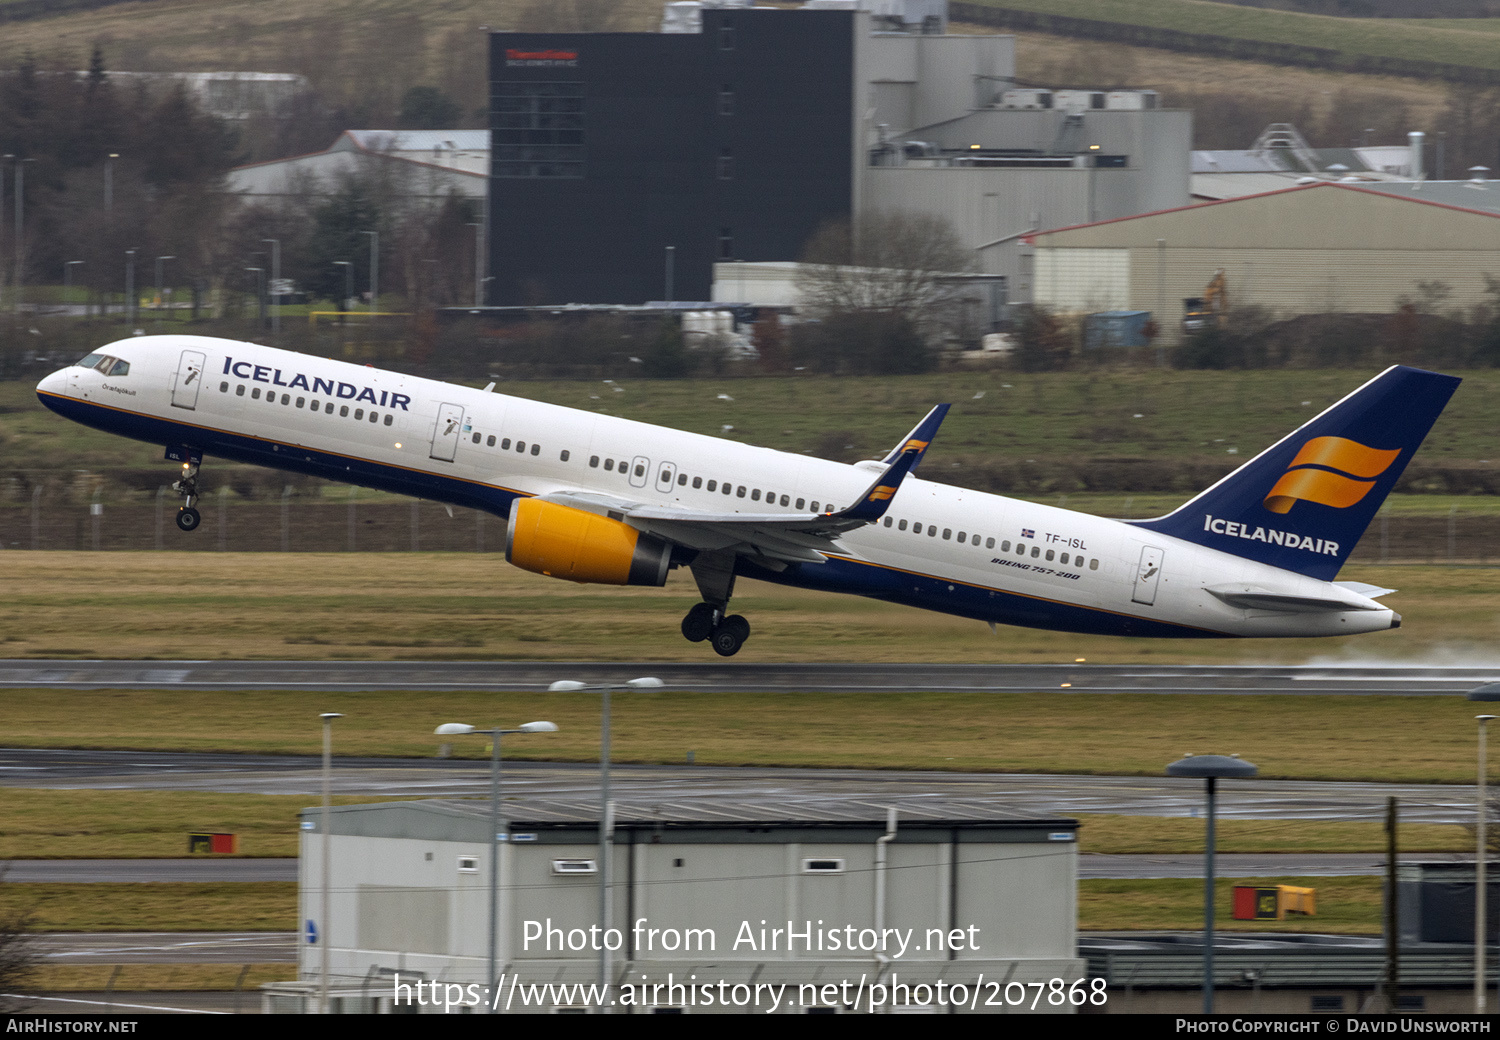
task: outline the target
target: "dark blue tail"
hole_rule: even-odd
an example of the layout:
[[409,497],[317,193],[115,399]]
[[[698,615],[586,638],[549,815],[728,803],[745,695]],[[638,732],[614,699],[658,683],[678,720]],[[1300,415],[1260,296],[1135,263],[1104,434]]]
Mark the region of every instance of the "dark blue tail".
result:
[[1136,526],[1323,580],[1333,580],[1457,387],[1459,378],[1401,366],[1390,368],[1169,515],[1158,519],[1135,522]]

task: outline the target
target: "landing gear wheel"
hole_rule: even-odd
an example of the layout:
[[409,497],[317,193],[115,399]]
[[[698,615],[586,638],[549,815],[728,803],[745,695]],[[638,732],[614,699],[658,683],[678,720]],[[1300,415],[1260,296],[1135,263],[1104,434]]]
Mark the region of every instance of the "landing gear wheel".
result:
[[736,654],[750,634],[750,627],[748,622],[743,616],[733,615],[723,619],[714,629],[711,639],[712,648],[721,656],[728,657]]
[[184,507],[179,510],[175,522],[181,531],[190,532],[197,529],[201,522],[201,516],[197,508]]
[[683,619],[681,626],[683,636],[691,642],[701,642],[713,635],[716,610],[711,604],[704,602],[693,606]]

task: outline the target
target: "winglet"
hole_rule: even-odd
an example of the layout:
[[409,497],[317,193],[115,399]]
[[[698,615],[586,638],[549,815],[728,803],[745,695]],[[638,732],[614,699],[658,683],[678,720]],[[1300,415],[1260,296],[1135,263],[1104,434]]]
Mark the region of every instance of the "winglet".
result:
[[877,521],[884,515],[904,479],[921,458],[923,448],[913,447],[901,453],[895,460],[853,505],[843,511],[830,515],[835,519],[869,523]]
[[951,405],[945,403],[935,406],[881,462],[888,467],[895,464],[906,451],[916,450],[916,459],[911,465],[909,471],[914,471],[934,438]]

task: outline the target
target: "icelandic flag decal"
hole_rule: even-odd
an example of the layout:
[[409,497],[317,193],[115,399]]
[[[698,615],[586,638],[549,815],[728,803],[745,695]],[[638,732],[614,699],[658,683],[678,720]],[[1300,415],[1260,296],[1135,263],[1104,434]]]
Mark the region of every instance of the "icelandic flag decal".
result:
[[1034,529],[1021,529],[1021,537],[1026,538],[1034,538],[1035,534]]

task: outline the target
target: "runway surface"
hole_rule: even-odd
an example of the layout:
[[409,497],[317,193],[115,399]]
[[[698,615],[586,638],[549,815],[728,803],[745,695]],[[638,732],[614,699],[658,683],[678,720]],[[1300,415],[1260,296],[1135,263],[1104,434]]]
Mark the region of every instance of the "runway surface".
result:
[[[622,800],[663,804],[684,799],[792,803],[834,802],[868,809],[872,819],[884,819],[886,805],[915,805],[936,799],[1041,816],[1069,816],[1082,813],[1191,817],[1202,811],[1202,783],[1165,777],[919,772],[836,769],[614,765],[611,774],[612,794]],[[288,756],[0,749],[0,787],[200,791],[303,795],[314,803],[321,785],[319,760],[311,756]],[[1226,819],[1381,820],[1387,796],[1399,799],[1404,823],[1468,823],[1473,817],[1475,788],[1464,785],[1249,780],[1221,783],[1218,813]],[[344,758],[336,760],[331,782],[334,793],[383,797],[488,797],[489,764],[477,760]],[[598,802],[598,766],[584,763],[509,762],[504,769],[506,797],[569,800],[586,807]]]
[[1500,665],[1449,667],[1338,664],[1295,666],[1022,665],[762,664],[725,662],[632,664],[501,662],[48,661],[0,661],[0,688],[89,689],[179,689],[201,691],[291,690],[369,691],[384,690],[453,691],[543,690],[559,678],[595,683],[618,682],[641,676],[661,677],[668,689],[692,692],[861,692],[958,691],[1025,692],[1050,690],[1101,693],[1145,692],[1203,694],[1385,694],[1459,696],[1486,682],[1500,681]]

